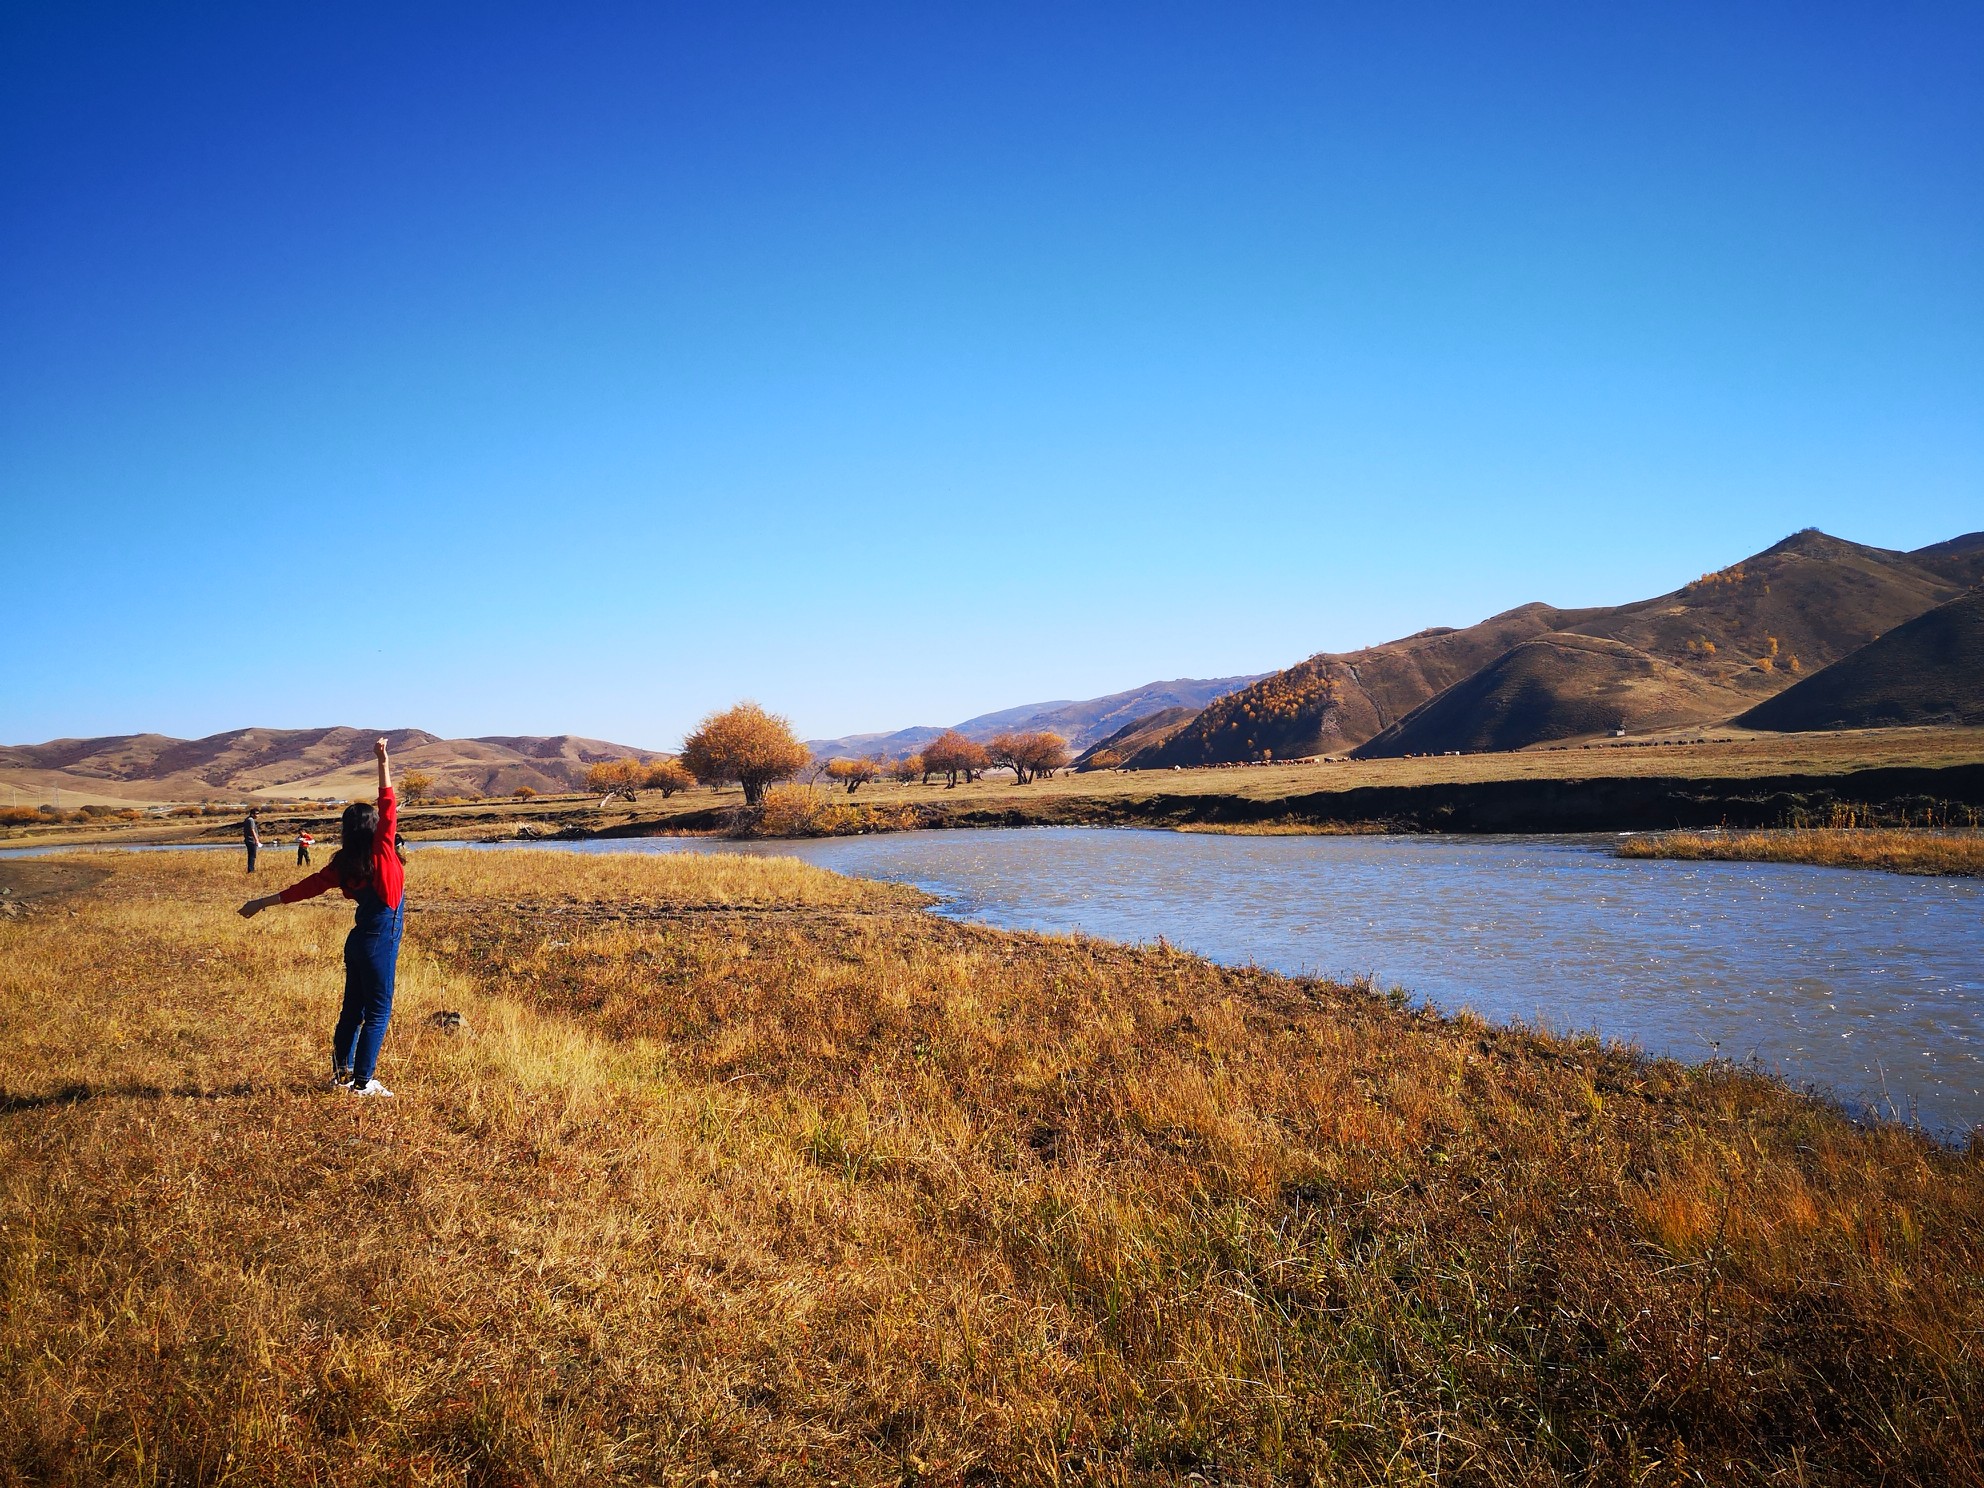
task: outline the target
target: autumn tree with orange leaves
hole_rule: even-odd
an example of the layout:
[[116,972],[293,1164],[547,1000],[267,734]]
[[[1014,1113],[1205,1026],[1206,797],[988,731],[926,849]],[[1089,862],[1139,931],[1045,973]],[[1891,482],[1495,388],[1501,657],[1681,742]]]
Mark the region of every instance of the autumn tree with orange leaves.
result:
[[748,805],[760,805],[766,786],[793,777],[809,763],[810,754],[783,717],[769,713],[754,702],[747,701],[705,717],[685,741],[680,758],[685,768],[705,785],[741,784]]
[[665,800],[678,791],[685,791],[695,783],[695,777],[676,758],[649,762],[646,771],[644,784],[660,791]]
[[948,730],[924,747],[922,754],[926,775],[941,773],[947,777],[947,788],[956,787],[961,774],[967,784],[992,763],[984,747],[955,730]]
[[986,746],[991,762],[1014,769],[1016,783],[1023,784],[1067,766],[1068,760],[1065,741],[1058,735],[1046,732],[1002,733]]
[[838,757],[829,762],[827,773],[829,778],[845,787],[848,794],[854,794],[861,785],[873,781],[880,772],[880,764],[872,758],[847,759]]
[[637,791],[647,783],[648,767],[636,758],[618,758],[594,763],[587,770],[584,783],[588,791],[601,793],[601,808],[616,797],[623,797],[630,802],[637,801]]

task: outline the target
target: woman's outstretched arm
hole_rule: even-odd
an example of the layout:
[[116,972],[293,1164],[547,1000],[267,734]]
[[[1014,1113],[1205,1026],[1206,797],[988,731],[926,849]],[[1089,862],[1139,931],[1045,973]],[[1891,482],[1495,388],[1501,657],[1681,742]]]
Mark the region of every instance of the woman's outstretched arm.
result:
[[319,895],[341,886],[339,874],[331,864],[327,865],[277,893],[248,900],[240,908],[239,913],[245,918],[251,918],[259,912]]
[[377,762],[378,780],[378,789],[381,797],[391,790],[390,772],[387,740],[383,737],[375,740],[375,754]]

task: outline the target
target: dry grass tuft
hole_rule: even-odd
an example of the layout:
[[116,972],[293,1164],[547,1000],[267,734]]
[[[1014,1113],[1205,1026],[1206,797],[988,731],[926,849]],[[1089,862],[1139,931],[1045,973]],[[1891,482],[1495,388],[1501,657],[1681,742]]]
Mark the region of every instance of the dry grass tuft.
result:
[[[315,906],[241,922],[239,868],[224,854],[120,857],[108,882],[0,924],[0,1006],[14,1043],[0,1113],[0,1480],[11,1482],[678,1483],[1977,1482],[1984,1387],[1984,1166],[1895,1128],[1865,1129],[1747,1072],[1639,1061],[1619,1050],[1403,1011],[1363,990],[1223,968],[1165,949],[996,933],[920,914],[910,894],[771,859],[418,852],[399,1008],[381,1073],[402,1098],[362,1104],[320,1088],[346,914]],[[464,1012],[471,1036],[448,1038],[425,1020],[441,1007]]]
[[1729,832],[1672,832],[1634,836],[1622,842],[1616,851],[1621,857],[1776,862],[1879,870],[1918,875],[1984,876],[1984,831],[1858,827]]

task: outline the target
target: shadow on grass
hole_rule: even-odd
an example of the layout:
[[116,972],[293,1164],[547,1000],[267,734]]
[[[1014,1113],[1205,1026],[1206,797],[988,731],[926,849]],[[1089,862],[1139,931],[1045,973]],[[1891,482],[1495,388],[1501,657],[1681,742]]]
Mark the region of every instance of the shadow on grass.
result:
[[96,1085],[73,1083],[46,1094],[14,1094],[0,1088],[0,1115],[78,1104],[101,1099],[159,1100],[168,1099],[210,1100],[239,1099],[257,1095],[305,1093],[317,1087],[296,1082],[280,1085],[267,1083],[239,1082],[231,1085],[209,1089],[182,1086],[174,1088],[138,1084]]

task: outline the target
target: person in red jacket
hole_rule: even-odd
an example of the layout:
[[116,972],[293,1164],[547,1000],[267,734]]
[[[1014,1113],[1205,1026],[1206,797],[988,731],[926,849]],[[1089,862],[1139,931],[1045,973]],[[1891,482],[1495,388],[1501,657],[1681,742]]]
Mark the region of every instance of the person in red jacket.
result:
[[323,868],[274,895],[248,900],[239,911],[245,919],[279,904],[292,904],[337,888],[357,905],[355,924],[344,945],[346,977],[342,1008],[333,1035],[333,1084],[357,1096],[386,1097],[393,1095],[374,1076],[380,1048],[391,1014],[404,911],[404,861],[396,847],[397,803],[390,781],[387,740],[374,741],[378,773],[378,804],[352,803],[342,814],[340,848]]

